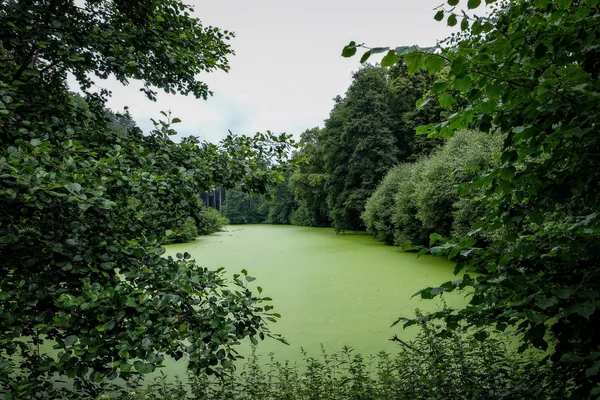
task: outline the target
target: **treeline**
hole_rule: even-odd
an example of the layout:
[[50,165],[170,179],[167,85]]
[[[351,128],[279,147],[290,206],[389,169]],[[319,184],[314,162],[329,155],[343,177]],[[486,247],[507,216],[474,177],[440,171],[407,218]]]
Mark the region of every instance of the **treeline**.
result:
[[240,193],[228,198],[223,208],[224,215],[233,223],[275,223],[322,227],[333,226],[337,231],[352,230],[363,230],[367,227],[361,216],[367,201],[388,171],[400,163],[414,161],[430,153],[444,142],[415,135],[416,126],[440,121],[449,112],[436,103],[432,102],[417,110],[414,104],[442,74],[431,75],[424,72],[411,75],[403,64],[399,64],[389,69],[376,66],[365,66],[353,75],[352,82],[344,97],[336,97],[334,106],[323,128],[311,128],[300,135],[300,149],[292,156],[301,164],[297,170],[286,176],[286,181],[273,188],[266,200]]

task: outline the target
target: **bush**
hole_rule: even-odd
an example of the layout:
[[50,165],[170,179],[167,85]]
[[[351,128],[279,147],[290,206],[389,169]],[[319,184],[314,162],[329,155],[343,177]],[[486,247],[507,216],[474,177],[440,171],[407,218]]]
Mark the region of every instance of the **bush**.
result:
[[378,240],[382,241],[388,244],[394,244],[394,239],[396,228],[393,219],[394,211],[396,203],[396,195],[402,182],[410,179],[407,175],[410,166],[405,164],[393,168],[385,177],[371,197],[367,201],[362,217],[368,232]]
[[[425,229],[431,233],[435,232],[445,237],[451,236],[453,230],[464,231],[470,229],[471,224],[483,216],[483,209],[475,206],[473,202],[459,202],[460,196],[457,188],[459,184],[470,182],[477,172],[488,168],[496,155],[500,153],[502,138],[498,135],[467,131],[463,131],[454,136],[438,151],[423,162],[416,185],[416,198],[418,209],[418,217],[422,222]],[[455,215],[460,215],[460,227],[455,227]],[[464,210],[471,211],[467,215]]]
[[293,211],[290,220],[292,225],[303,226],[315,226],[315,220],[313,215],[308,208],[307,204],[305,202],[301,202],[297,209]]
[[185,221],[172,237],[172,242],[177,243],[184,243],[193,241],[199,235],[194,218],[188,217]]
[[476,174],[490,167],[500,150],[502,138],[498,135],[464,131],[449,139],[444,146],[428,158],[424,158],[413,164],[403,164],[391,170],[368,201],[363,216],[368,231],[379,240],[392,244],[404,245],[408,242],[419,245],[427,245],[429,241],[429,234],[434,232],[446,237],[454,236],[458,237],[463,236],[471,230],[471,226],[484,215],[484,208],[478,201],[476,192],[471,191],[471,197],[460,196],[459,189],[461,184],[468,184]]
[[409,243],[418,245],[427,244],[429,233],[424,227],[421,221],[417,216],[418,212],[418,206],[416,198],[417,182],[419,178],[422,167],[426,159],[424,159],[419,162],[412,164],[407,164],[403,165],[404,173],[405,178],[397,185],[398,190],[395,196],[395,207],[392,218],[395,229],[394,239],[394,243],[398,245],[405,245]]
[[209,206],[198,218],[199,222],[197,227],[199,235],[208,235],[215,232],[220,231],[224,226],[229,224],[229,220],[221,215],[217,210]]

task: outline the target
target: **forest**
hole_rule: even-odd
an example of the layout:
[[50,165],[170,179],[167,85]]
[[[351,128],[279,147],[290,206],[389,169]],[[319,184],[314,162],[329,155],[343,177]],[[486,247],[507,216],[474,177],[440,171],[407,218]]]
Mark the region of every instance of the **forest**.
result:
[[[106,398],[173,399],[600,399],[600,321],[600,191],[600,2],[596,0],[448,0],[431,14],[434,19],[458,30],[433,48],[404,43],[366,43],[352,41],[339,52],[357,63],[348,91],[336,97],[324,125],[304,131],[296,142],[292,134],[258,133],[250,136],[231,133],[217,144],[193,137],[176,138],[179,118],[166,111],[155,117],[152,132],[143,132],[127,110],[117,112],[106,106],[111,94],[95,84],[111,76],[123,85],[139,79],[146,97],[155,101],[158,90],[208,99],[213,93],[197,74],[229,70],[231,32],[203,24],[181,0],[125,2],[39,0],[0,3],[0,399],[95,399]],[[389,338],[398,344],[398,352],[364,356],[346,347],[341,353],[305,356],[302,366],[275,360],[266,367],[254,355],[242,360],[237,350],[244,342],[287,341],[277,333],[277,302],[249,284],[255,279],[241,264],[211,270],[185,252],[167,256],[165,246],[221,231],[227,225],[266,224],[332,228],[338,236],[365,232],[381,242],[418,257],[444,257],[452,263],[456,279],[421,288],[414,296],[442,306],[389,321],[395,328],[419,329],[414,339]],[[153,374],[168,358],[186,363],[187,376],[173,380]],[[459,292],[469,297],[463,305],[454,305],[446,296]],[[67,84],[68,77],[77,81],[77,92]],[[474,15],[485,7],[485,16]]]

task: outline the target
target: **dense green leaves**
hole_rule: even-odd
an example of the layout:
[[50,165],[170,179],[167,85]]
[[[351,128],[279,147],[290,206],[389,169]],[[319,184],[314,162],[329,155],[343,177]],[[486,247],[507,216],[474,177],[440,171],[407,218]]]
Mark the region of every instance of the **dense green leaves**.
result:
[[[233,346],[246,337],[270,335],[265,322],[277,316],[241,282],[228,283],[221,271],[210,271],[197,265],[187,254],[175,259],[162,257],[161,244],[170,240],[190,218],[200,227],[205,210],[199,194],[220,185],[264,193],[268,187],[280,180],[290,149],[289,135],[258,134],[252,137],[230,135],[219,144],[203,143],[192,137],[174,143],[172,124],[180,121],[165,112],[151,133],[144,136],[127,114],[114,114],[103,107],[107,93],[102,91],[81,97],[70,94],[66,82],[67,73],[73,74],[84,92],[91,87],[93,73],[102,79],[112,75],[125,84],[129,78],[143,79],[148,97],[154,97],[149,86],[205,97],[210,93],[204,84],[195,80],[197,72],[227,69],[227,33],[211,27],[203,27],[180,2],[37,2],[2,2],[0,14],[0,97],[4,113],[0,113],[0,179],[0,360],[0,391],[16,398],[50,397],[53,378],[71,377],[82,397],[93,396],[97,383],[119,377],[127,380],[155,369],[167,355],[179,359],[185,356],[191,370],[214,372],[236,357]],[[48,341],[55,343],[56,357],[38,352],[38,346]]]
[[[469,306],[459,310],[434,315],[449,321],[461,321],[475,327],[489,325],[512,326],[523,343],[522,350],[534,347],[548,352],[553,364],[556,383],[568,397],[585,398],[597,390],[600,379],[596,365],[600,357],[598,336],[592,333],[600,315],[598,308],[600,296],[597,244],[600,237],[600,198],[596,189],[600,184],[598,127],[600,112],[600,60],[598,48],[600,12],[598,1],[503,1],[490,9],[487,18],[478,18],[443,43],[441,54],[449,63],[448,78],[433,87],[428,97],[438,98],[441,105],[449,107],[455,98],[458,112],[452,113],[445,122],[424,125],[419,131],[437,137],[449,137],[459,130],[470,127],[485,131],[500,131],[506,135],[499,162],[488,172],[479,174],[470,186],[472,193],[481,193],[480,200],[486,207],[485,219],[473,226],[473,232],[483,232],[493,241],[481,249],[470,244],[447,243],[437,248],[451,255],[458,251],[469,259],[459,264],[457,270],[468,268],[487,270],[487,274],[463,286],[471,286],[473,296]],[[421,51],[404,57],[411,71],[421,66]],[[467,0],[467,8],[475,9],[481,6],[481,0]],[[454,26],[458,19],[452,13],[446,22]],[[450,6],[459,5],[459,0],[447,1]],[[464,185],[461,190],[465,194],[470,188]],[[556,295],[558,289],[564,298]],[[442,19],[439,11],[435,18]]]
[[470,232],[471,225],[483,218],[485,214],[484,205],[477,201],[474,194],[467,191],[460,191],[461,185],[468,186],[477,171],[484,171],[492,165],[500,150],[502,137],[475,132],[462,132],[457,134],[442,147],[429,156],[413,164],[403,164],[392,169],[367,202],[363,217],[369,233],[373,234],[376,238],[389,244],[405,245],[409,242],[413,245],[433,244],[444,237],[460,238]]

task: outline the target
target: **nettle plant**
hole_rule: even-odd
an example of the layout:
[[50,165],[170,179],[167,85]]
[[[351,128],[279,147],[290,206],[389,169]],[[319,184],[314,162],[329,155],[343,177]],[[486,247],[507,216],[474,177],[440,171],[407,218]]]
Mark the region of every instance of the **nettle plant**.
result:
[[[156,88],[206,98],[210,93],[205,84],[196,80],[197,73],[229,69],[226,58],[231,52],[228,32],[202,25],[180,1],[81,2],[48,0],[32,2],[7,1],[0,4],[0,260],[0,391],[10,398],[51,397],[53,379],[72,378],[80,396],[98,391],[97,383],[119,377],[127,381],[157,368],[167,356],[187,361],[191,371],[217,373],[236,359],[235,345],[248,336],[253,341],[271,335],[266,323],[277,318],[268,299],[250,291],[246,284],[254,279],[245,272],[229,283],[222,270],[212,271],[198,266],[187,253],[165,258],[161,245],[174,233],[164,227],[177,226],[204,211],[199,194],[218,185],[262,193],[283,178],[292,144],[289,135],[257,134],[252,137],[230,135],[219,144],[204,143],[192,137],[176,142],[170,139],[179,120],[165,113],[149,135],[144,135],[127,116],[107,112],[104,106],[108,91],[91,92],[95,77],[102,79],[112,76],[125,85],[132,78],[141,80],[146,95],[153,100]],[[66,79],[69,73],[78,81],[84,96],[70,94]],[[54,351],[44,352],[48,343],[53,344]]]
[[[371,48],[352,42],[344,48],[343,56],[352,56],[361,48],[367,49],[360,61],[365,62],[372,54],[385,53],[381,65],[388,66],[401,62],[412,72],[425,68],[432,74],[444,69],[447,76],[433,84],[428,94],[418,102],[417,107],[433,100],[448,109],[465,101],[464,105],[440,124],[421,126],[416,132],[434,137],[450,137],[457,131],[468,128],[501,132],[507,136],[497,164],[456,190],[466,193],[470,190],[482,191],[487,215],[473,226],[473,232],[484,231],[494,238],[490,245],[480,249],[471,235],[457,242],[442,241],[430,251],[446,254],[458,262],[456,271],[486,270],[487,274],[446,283],[420,292],[422,298],[431,298],[456,289],[469,289],[473,294],[467,307],[432,314],[426,317],[444,319],[449,330],[464,325],[477,329],[476,337],[484,340],[489,334],[488,327],[513,330],[522,340],[522,351],[531,346],[545,351],[554,368],[558,383],[571,388],[574,397],[600,393],[600,338],[594,331],[600,322],[600,278],[598,245],[600,233],[600,171],[600,142],[598,132],[600,120],[600,28],[600,2],[596,0],[560,0],[486,1],[484,7],[481,0],[450,0],[436,10],[435,19],[451,26],[460,25],[460,30],[434,48],[407,46],[395,48]],[[405,325],[417,323],[414,319],[407,319]],[[485,16],[473,15],[482,10]],[[435,234],[432,243],[441,239]],[[461,10],[465,5],[471,12]]]

